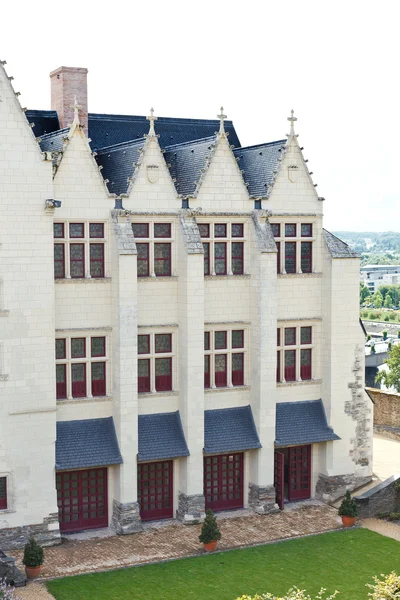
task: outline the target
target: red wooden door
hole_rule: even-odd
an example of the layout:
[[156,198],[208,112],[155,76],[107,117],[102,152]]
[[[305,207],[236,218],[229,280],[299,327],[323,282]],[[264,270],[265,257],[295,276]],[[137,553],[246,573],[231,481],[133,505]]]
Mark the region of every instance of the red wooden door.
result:
[[80,471],[60,472],[56,474],[57,499],[58,503],[60,528],[61,531],[79,531],[85,529],[107,527],[108,523],[107,475],[107,468]]
[[138,494],[140,505],[140,513],[142,520],[151,520],[173,518],[173,461],[168,461],[144,463],[138,464]]
[[305,499],[310,498],[311,494],[311,445],[304,446],[289,447],[289,470],[288,493],[288,500],[294,500]]
[[239,508],[243,508],[243,453],[236,454],[223,455],[204,457],[204,483],[205,505],[206,509],[211,509],[215,511]]
[[274,484],[276,495],[276,502],[281,510],[285,509],[284,508],[284,454],[277,451],[275,451],[274,460]]

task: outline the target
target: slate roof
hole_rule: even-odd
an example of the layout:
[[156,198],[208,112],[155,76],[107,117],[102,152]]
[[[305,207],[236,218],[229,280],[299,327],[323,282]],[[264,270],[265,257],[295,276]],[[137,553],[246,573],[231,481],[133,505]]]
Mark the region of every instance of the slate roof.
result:
[[170,459],[183,456],[189,456],[189,451],[186,442],[181,422],[179,411],[175,412],[139,415],[138,420],[138,444],[139,448],[138,457],[138,461],[146,461],[162,459]]
[[279,159],[282,155],[282,148],[286,145],[286,140],[278,140],[278,141],[242,148],[238,148],[234,150],[235,157],[239,159],[238,164],[240,170],[245,171],[243,175],[245,183],[248,183],[248,191],[250,196],[266,196],[268,187],[272,182],[273,172],[278,170],[279,166]]
[[[149,130],[149,123],[145,116],[125,115],[116,115],[89,113],[88,122],[89,136],[92,140],[91,145],[92,149],[96,150],[129,141],[141,139]],[[164,147],[212,136],[219,130],[219,120],[194,119],[158,117],[156,124],[156,132],[159,136],[160,147]],[[40,110],[27,110],[26,114],[28,121],[36,123],[33,131],[36,137],[41,137],[45,134],[57,131],[60,128],[56,111]],[[229,133],[229,143],[237,147],[241,146],[232,121],[224,121],[225,130]]]
[[63,139],[68,136],[70,130],[67,128],[61,129],[55,132],[44,135],[40,138],[40,147],[43,152],[47,151],[49,152],[62,151],[63,147]]
[[139,141],[124,143],[119,144],[99,150],[95,158],[98,165],[103,165],[102,174],[103,178],[109,180],[107,186],[110,193],[114,193],[118,195],[127,192],[129,185],[128,178],[132,177],[135,169],[135,165],[138,161],[140,156],[140,150],[144,145],[145,141],[142,137]]
[[242,451],[262,447],[258,436],[250,406],[224,409],[206,410],[205,413],[204,452],[208,454],[237,451]]
[[60,129],[59,119],[56,111],[50,110],[27,110],[25,113],[29,123],[35,123],[33,130],[35,137],[41,137],[45,134],[51,133],[56,131]]
[[211,146],[216,142],[216,136],[212,136],[206,138],[193,141],[178,145],[166,147],[164,157],[169,168],[172,177],[175,181],[175,186],[178,194],[187,195],[192,195],[201,176],[201,170],[206,166],[206,159],[210,154],[212,150]]
[[276,406],[276,446],[300,445],[340,439],[328,425],[324,407],[321,399],[317,400],[278,403]]
[[350,246],[325,229],[323,231],[324,237],[329,251],[333,259],[348,258],[359,258],[360,256],[357,252],[353,251]]
[[108,465],[119,464],[123,462],[116,435],[113,419],[113,417],[106,418],[68,421],[57,421],[56,455],[56,470],[65,470]]

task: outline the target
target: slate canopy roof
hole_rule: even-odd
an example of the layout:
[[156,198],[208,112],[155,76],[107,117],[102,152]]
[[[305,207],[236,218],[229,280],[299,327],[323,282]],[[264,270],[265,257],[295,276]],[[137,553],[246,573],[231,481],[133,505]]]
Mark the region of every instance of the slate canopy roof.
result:
[[335,434],[332,428],[328,425],[325,411],[322,400],[304,401],[284,402],[276,404],[276,438],[275,442],[276,446],[281,447],[293,445],[301,445],[328,441],[339,440],[339,436]]

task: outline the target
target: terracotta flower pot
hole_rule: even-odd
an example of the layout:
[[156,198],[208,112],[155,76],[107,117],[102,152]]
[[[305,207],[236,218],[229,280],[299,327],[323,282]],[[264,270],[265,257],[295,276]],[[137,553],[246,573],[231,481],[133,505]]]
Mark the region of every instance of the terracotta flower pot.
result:
[[204,550],[207,552],[211,552],[215,551],[216,547],[217,547],[218,541],[213,541],[211,542],[206,544],[206,543],[203,544]]
[[354,526],[356,519],[355,517],[342,516],[342,522],[345,528],[346,527],[350,527]]
[[25,572],[28,579],[32,579],[36,578],[40,576],[41,568],[40,564],[39,566],[35,567],[33,567],[25,566]]

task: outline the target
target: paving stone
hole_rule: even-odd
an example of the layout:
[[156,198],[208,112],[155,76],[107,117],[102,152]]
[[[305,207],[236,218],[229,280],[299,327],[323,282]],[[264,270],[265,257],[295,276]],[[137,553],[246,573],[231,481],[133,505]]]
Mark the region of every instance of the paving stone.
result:
[[[129,535],[95,539],[75,540],[64,538],[62,545],[45,549],[45,563],[42,568],[42,577],[51,578],[105,570],[202,554],[203,550],[198,538],[201,525],[185,525],[174,522],[163,527],[146,527],[143,531]],[[312,534],[342,528],[341,521],[334,508],[324,505],[304,503],[295,508],[274,514],[243,516],[243,511],[239,516],[217,515],[223,538],[219,544],[220,549],[234,548]],[[17,559],[17,564],[21,565],[22,551],[13,551],[12,555]]]

